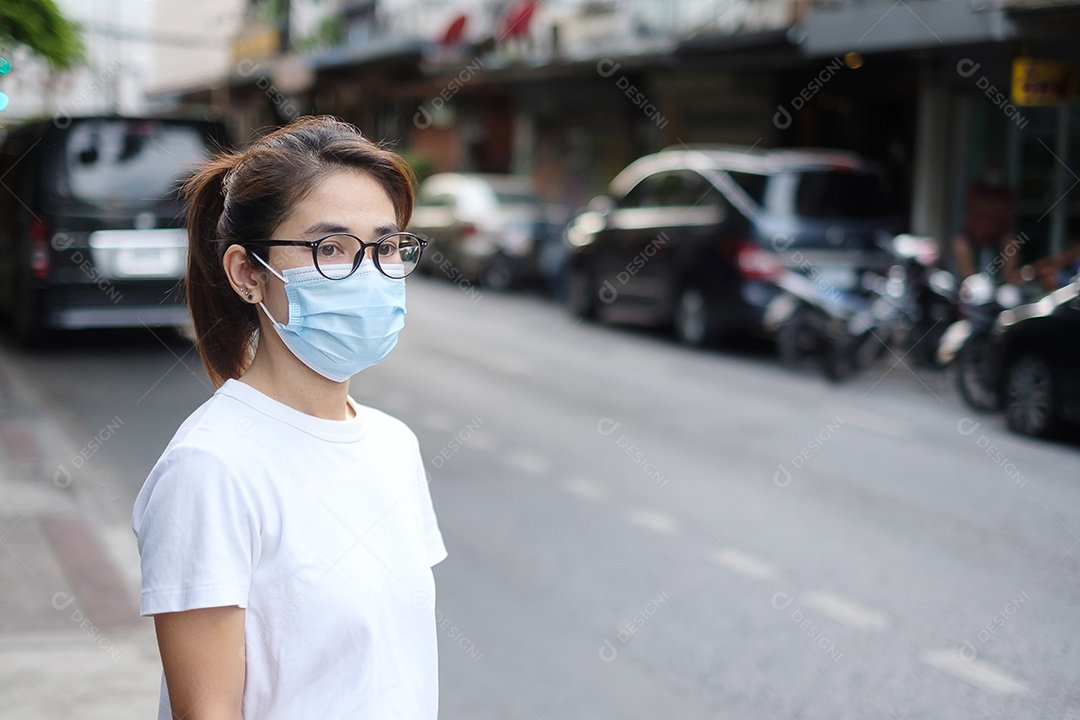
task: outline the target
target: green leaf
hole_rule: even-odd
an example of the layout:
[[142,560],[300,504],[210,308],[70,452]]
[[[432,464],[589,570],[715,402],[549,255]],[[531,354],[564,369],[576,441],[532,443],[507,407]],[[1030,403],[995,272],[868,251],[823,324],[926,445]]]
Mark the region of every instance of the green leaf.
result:
[[7,49],[14,46],[20,46],[45,59],[54,70],[68,69],[81,62],[85,56],[80,30],[76,25],[65,17],[53,0],[4,0],[0,5],[0,48]]

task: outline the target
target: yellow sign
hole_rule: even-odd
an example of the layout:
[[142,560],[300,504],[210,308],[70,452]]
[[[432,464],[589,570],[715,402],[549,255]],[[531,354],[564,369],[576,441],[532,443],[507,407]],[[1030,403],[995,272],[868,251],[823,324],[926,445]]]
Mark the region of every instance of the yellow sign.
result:
[[1029,58],[1016,58],[1013,62],[1012,95],[1013,102],[1019,106],[1047,106],[1072,104],[1076,93],[1076,76],[1074,66],[1069,61],[1044,60]]
[[234,41],[232,47],[233,62],[252,61],[273,57],[279,51],[280,37],[278,32],[275,28],[253,26],[245,29]]

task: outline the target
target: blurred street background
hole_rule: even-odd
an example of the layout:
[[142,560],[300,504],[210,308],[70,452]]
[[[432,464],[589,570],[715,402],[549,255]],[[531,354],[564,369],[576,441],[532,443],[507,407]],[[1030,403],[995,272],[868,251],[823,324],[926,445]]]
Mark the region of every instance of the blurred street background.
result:
[[449,557],[437,567],[442,719],[455,720],[638,718],[1080,718],[1080,112],[1076,102],[1080,1],[839,0],[456,0],[29,0],[0,7],[0,705],[17,718],[154,718],[161,674],[151,620],[138,618],[139,561],[129,517],[137,490],[180,423],[214,392],[191,341],[180,294],[185,238],[175,182],[216,147],[239,146],[302,114],[335,114],[404,154],[418,175],[418,204],[410,229],[432,242],[408,285],[408,324],[392,356],[352,380],[353,397],[401,418],[418,433]]

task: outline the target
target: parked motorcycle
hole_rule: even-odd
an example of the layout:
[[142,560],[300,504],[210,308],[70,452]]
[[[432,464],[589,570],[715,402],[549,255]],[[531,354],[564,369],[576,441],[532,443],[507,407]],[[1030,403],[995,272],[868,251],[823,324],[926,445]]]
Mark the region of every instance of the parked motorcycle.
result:
[[880,359],[890,349],[920,365],[934,367],[939,338],[955,317],[956,284],[952,274],[935,269],[938,258],[937,245],[929,238],[899,235],[887,245],[894,262],[885,270],[872,269],[862,272],[857,288],[842,291],[795,272],[786,274],[778,284],[784,292],[770,306],[766,319],[774,328],[781,361],[794,368],[819,367],[829,379],[836,381],[847,379]]
[[846,324],[844,331],[835,337],[824,369],[827,377],[836,381],[845,379],[864,369],[890,349],[898,360],[909,361],[920,367],[939,367],[936,352],[940,339],[957,316],[957,290],[955,278],[951,273],[936,268],[939,252],[936,243],[930,238],[899,234],[890,245],[896,260],[884,276],[871,276],[864,278],[868,294],[865,309]]
[[828,283],[793,270],[784,270],[775,282],[782,292],[766,307],[765,326],[775,337],[781,363],[794,370],[819,371],[823,370],[832,342],[831,338],[840,333],[846,321],[860,310],[860,302],[856,293],[837,289]]

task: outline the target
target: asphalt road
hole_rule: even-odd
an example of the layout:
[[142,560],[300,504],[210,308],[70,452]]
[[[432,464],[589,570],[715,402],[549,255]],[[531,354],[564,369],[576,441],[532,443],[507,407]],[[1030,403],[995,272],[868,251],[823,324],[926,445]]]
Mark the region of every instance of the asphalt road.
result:
[[[654,334],[578,322],[543,299],[521,295],[493,295],[427,279],[410,279],[407,329],[390,358],[353,381],[354,397],[405,419],[419,434],[450,558],[437,567],[443,720],[646,718],[1080,718],[1080,448],[1011,436],[997,417],[974,416],[963,408],[945,379],[886,364],[843,387],[787,372],[761,350],[692,352]],[[110,431],[82,464],[99,484],[109,484],[117,517],[128,512],[141,482],[179,423],[212,392],[190,345],[174,337],[113,333],[76,337],[41,352],[5,348],[81,448]]]

